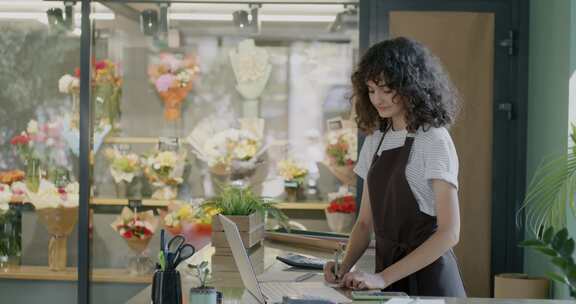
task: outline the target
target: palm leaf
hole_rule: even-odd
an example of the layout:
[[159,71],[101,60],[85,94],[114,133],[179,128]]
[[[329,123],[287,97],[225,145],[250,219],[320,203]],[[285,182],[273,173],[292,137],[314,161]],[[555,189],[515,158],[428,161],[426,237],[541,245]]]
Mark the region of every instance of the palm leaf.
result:
[[569,202],[570,210],[576,217],[576,212],[574,194],[576,191],[576,154],[572,152],[558,157],[546,160],[538,167],[530,184],[523,204],[519,211],[524,211],[526,216],[526,225],[536,236],[542,237],[541,229],[548,227],[553,227],[558,230],[566,227],[566,215],[568,211],[567,204]]

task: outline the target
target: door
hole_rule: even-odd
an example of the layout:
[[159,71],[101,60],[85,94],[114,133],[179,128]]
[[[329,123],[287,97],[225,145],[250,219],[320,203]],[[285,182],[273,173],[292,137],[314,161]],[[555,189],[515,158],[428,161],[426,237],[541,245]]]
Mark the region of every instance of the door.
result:
[[420,41],[439,57],[459,91],[462,101],[462,110],[450,132],[454,140],[460,161],[459,192],[462,225],[460,242],[455,249],[468,294],[475,297],[487,297],[491,295],[491,281],[494,273],[521,271],[522,254],[516,246],[521,232],[514,226],[515,212],[523,191],[516,188],[519,182],[523,185],[523,157],[518,157],[518,151],[525,152],[521,142],[517,141],[523,117],[517,111],[521,106],[515,97],[517,82],[513,72],[517,55],[513,39],[507,40],[513,28],[510,2],[498,1],[387,0],[383,1],[361,1],[361,46],[366,47],[389,37],[405,36]]

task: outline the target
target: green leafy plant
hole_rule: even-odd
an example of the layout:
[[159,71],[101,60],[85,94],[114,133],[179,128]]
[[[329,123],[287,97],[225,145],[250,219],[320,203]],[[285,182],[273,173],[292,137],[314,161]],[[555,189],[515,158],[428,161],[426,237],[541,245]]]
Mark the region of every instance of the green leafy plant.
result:
[[576,297],[576,265],[572,257],[575,247],[575,242],[568,234],[568,230],[565,228],[555,232],[553,227],[549,227],[543,234],[541,239],[537,239],[527,240],[521,243],[520,245],[537,251],[549,257],[550,257],[552,264],[558,267],[560,273],[555,272],[551,272],[547,274],[553,280],[568,286],[571,297]]
[[193,270],[194,272],[194,276],[198,278],[200,284],[199,288],[207,288],[208,286],[206,285],[209,279],[210,275],[210,271],[208,268],[208,262],[204,261],[197,265],[193,264],[188,265],[189,269]]
[[[576,266],[572,258],[575,245],[573,239],[569,237],[566,225],[566,216],[570,211],[576,219],[576,126],[572,123],[571,132],[572,147],[560,156],[546,159],[537,169],[532,180],[529,185],[524,202],[519,211],[519,215],[524,211],[526,224],[528,228],[536,238],[524,241],[520,245],[537,251],[550,257],[552,264],[559,268],[560,273],[549,273],[548,276],[553,280],[567,285],[572,297],[576,297]],[[517,219],[520,223],[522,217],[518,215]]]
[[220,214],[232,216],[246,216],[254,213],[259,212],[263,215],[267,212],[279,222],[283,226],[287,228],[288,226],[288,217],[279,209],[275,206],[275,202],[258,197],[248,188],[241,188],[229,186],[224,186],[221,195],[202,204],[204,207],[217,209]]

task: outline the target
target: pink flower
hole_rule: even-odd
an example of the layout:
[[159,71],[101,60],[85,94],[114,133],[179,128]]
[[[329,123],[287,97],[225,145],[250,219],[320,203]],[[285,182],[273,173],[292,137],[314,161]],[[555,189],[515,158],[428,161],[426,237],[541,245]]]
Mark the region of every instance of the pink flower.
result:
[[174,76],[171,74],[164,74],[157,79],[155,84],[158,91],[159,92],[164,92],[168,90],[172,85],[174,81]]
[[95,63],[95,69],[98,70],[105,69],[107,65],[106,61],[99,61]]

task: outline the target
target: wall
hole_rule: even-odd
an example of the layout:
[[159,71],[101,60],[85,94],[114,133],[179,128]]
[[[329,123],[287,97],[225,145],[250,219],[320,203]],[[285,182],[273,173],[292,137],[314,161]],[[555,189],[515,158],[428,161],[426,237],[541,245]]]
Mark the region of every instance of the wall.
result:
[[[572,55],[576,49],[571,45],[576,43],[572,38],[575,34],[571,32],[576,2],[572,0],[530,0],[529,84],[527,146],[527,183],[529,183],[536,168],[545,156],[559,154],[568,147],[569,117],[565,114],[571,111],[569,99],[569,79],[575,63],[576,56]],[[553,269],[543,256],[528,249],[525,253],[525,271],[532,275],[543,275]],[[554,291],[555,297],[567,297],[566,289],[562,286],[556,286]],[[576,225],[573,217],[567,216],[570,227]]]

